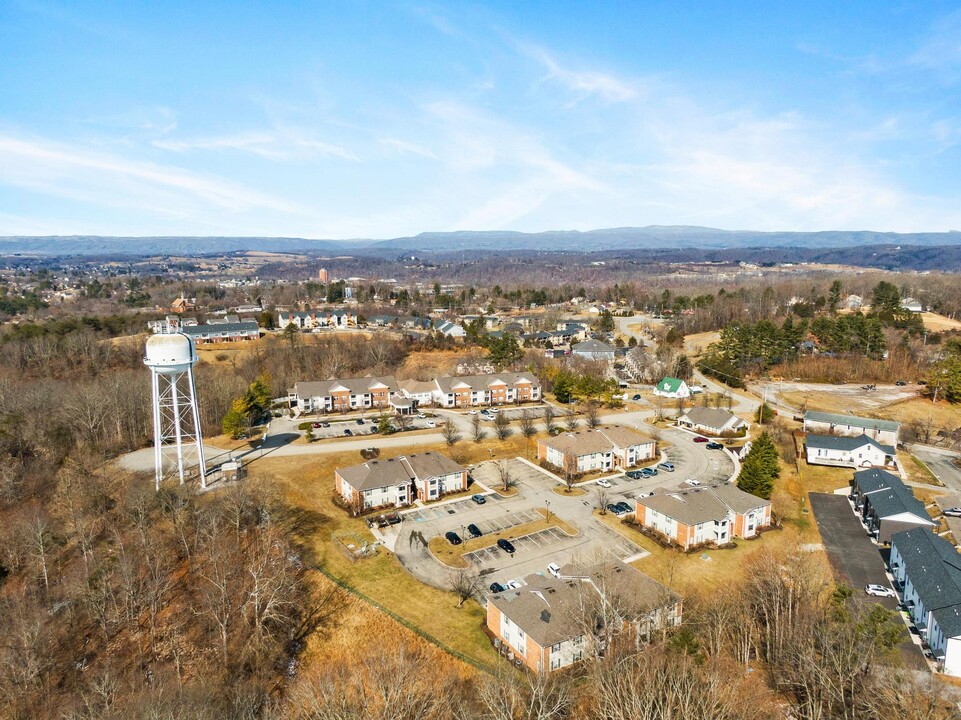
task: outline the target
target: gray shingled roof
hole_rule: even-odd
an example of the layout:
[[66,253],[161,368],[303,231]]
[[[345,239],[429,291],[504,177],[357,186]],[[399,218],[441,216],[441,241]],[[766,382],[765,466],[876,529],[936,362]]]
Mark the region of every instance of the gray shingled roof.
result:
[[337,469],[337,473],[350,485],[358,491],[395,486],[417,480],[424,480],[431,477],[437,477],[464,471],[464,467],[443,455],[431,452],[427,452],[384,460],[373,460],[354,466]]
[[874,513],[879,519],[898,515],[904,513],[912,514],[923,520],[930,522],[930,518],[923,503],[915,497],[911,489],[904,485],[900,478],[890,473],[876,468],[873,468],[854,473],[854,484],[861,494],[865,495]]
[[382,377],[347,378],[318,381],[302,381],[295,383],[293,390],[299,397],[325,397],[329,395],[332,388],[338,385],[348,388],[352,394],[366,394],[372,386],[379,383],[387,386],[390,391],[395,391],[397,387],[396,379],[392,376],[384,376]]
[[745,422],[732,413],[721,409],[702,407],[698,406],[692,408],[685,413],[686,417],[694,424],[700,425],[711,428],[721,428],[732,419],[737,419],[739,422],[735,424],[738,425]]
[[806,446],[816,449],[836,450],[850,452],[866,445],[871,445],[879,449],[886,454],[893,456],[897,453],[894,447],[882,444],[864,434],[856,437],[808,434],[805,438]]
[[209,334],[227,334],[244,332],[259,331],[259,327],[257,321],[244,321],[240,322],[208,324],[204,325],[182,326],[181,332],[190,336]]
[[855,427],[860,427],[866,429],[890,431],[897,432],[901,424],[895,421],[860,417],[851,415],[830,413],[815,411],[807,411],[804,417],[806,421],[818,422]]
[[591,339],[576,344],[572,346],[572,351],[576,353],[613,353],[616,348],[610,345],[595,339]]
[[[588,567],[567,565],[561,569],[562,579],[534,574],[526,577],[524,586],[493,595],[488,600],[541,647],[564,641],[584,633],[582,618],[584,603],[580,601],[582,593],[595,593],[605,586],[634,605],[633,609],[639,614],[676,601],[677,597],[669,589],[628,565],[616,561]],[[584,582],[589,577],[592,583]]]
[[563,433],[553,437],[544,438],[539,441],[545,445],[566,454],[572,453],[577,456],[581,456],[596,453],[604,453],[614,449],[653,442],[651,438],[639,432],[629,428],[617,426]]
[[716,485],[696,486],[682,485],[673,489],[657,488],[651,496],[636,499],[637,504],[653,509],[683,524],[690,526],[706,522],[723,520],[730,511],[742,514],[754,509],[771,505],[771,501],[762,499],[741,490],[731,483],[720,483]]
[[925,528],[915,528],[894,534],[891,541],[903,559],[905,573],[910,580],[926,609],[932,612],[941,627],[943,634],[948,638],[961,636],[961,557],[953,545]]
[[499,381],[510,387],[520,381],[530,382],[533,386],[538,384],[535,376],[528,373],[520,373],[505,372],[493,374],[460,376],[444,376],[436,379],[437,386],[443,393],[452,393],[455,385],[462,383],[468,385],[475,391],[486,390],[494,381]]

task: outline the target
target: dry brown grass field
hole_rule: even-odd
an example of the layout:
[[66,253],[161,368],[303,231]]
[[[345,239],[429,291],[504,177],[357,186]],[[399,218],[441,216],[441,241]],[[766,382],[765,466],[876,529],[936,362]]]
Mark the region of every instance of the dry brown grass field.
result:
[[[415,351],[410,353],[396,373],[399,378],[431,378],[439,376],[456,374],[457,364],[463,360],[468,353],[466,348],[455,350]],[[472,348],[471,352],[481,357],[486,354],[486,350]]]
[[931,312],[925,312],[921,314],[922,320],[926,329],[933,332],[957,331],[961,330],[961,321],[955,320],[943,315]]
[[711,343],[716,342],[720,337],[720,333],[716,331],[706,331],[685,336],[684,343],[685,352],[692,358],[700,357]]

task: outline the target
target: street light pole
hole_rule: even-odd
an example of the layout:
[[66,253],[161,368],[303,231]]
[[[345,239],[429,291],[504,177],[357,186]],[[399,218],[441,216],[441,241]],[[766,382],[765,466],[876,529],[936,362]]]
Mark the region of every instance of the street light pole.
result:
[[550,500],[546,501],[545,500],[547,512],[547,520],[548,522],[551,518],[550,505]]

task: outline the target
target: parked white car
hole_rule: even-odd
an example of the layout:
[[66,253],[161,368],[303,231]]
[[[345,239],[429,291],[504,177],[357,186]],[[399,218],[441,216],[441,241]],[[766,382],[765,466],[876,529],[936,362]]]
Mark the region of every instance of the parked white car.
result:
[[428,420],[425,425],[429,428],[436,428],[436,422],[432,420]]
[[555,563],[550,563],[547,568],[548,571],[553,577],[558,578],[560,577],[560,569],[561,569],[559,565]]
[[607,480],[603,478],[596,481],[596,485],[597,485],[604,488],[611,488],[612,484]]
[[882,585],[874,584],[869,584],[865,586],[864,590],[866,594],[877,597],[888,597],[897,598],[896,593],[890,588]]

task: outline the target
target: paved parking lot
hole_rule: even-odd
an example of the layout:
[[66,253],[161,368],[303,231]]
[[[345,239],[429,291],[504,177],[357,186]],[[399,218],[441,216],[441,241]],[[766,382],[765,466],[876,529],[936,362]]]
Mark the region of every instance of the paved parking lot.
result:
[[[551,486],[556,484],[547,474],[516,459],[497,461],[507,463],[507,465],[513,482],[517,485],[527,486],[534,485],[544,485]],[[497,462],[487,461],[475,466],[471,472],[472,477],[487,487],[496,488],[500,486],[501,482]]]
[[[414,510],[402,512],[401,515],[406,521],[423,522],[427,522],[432,521],[462,512],[469,511],[478,507],[476,503],[469,498],[465,498],[456,502],[432,506]],[[497,502],[499,496],[486,495],[488,502]]]
[[[556,528],[547,529],[510,540],[518,553],[527,550],[536,550],[547,548],[569,539],[567,535]],[[510,555],[495,545],[465,554],[464,558],[477,567],[482,567]]]
[[[876,584],[891,587],[885,568],[885,564],[878,547],[872,543],[854,512],[846,496],[829,494],[809,493],[812,510],[834,573],[839,579],[852,587],[857,600],[864,603],[879,603],[890,610],[897,610],[898,599],[867,596],[863,591],[866,584]],[[928,666],[920,647],[913,642],[906,628],[900,645],[901,655],[907,668],[928,670]]]

